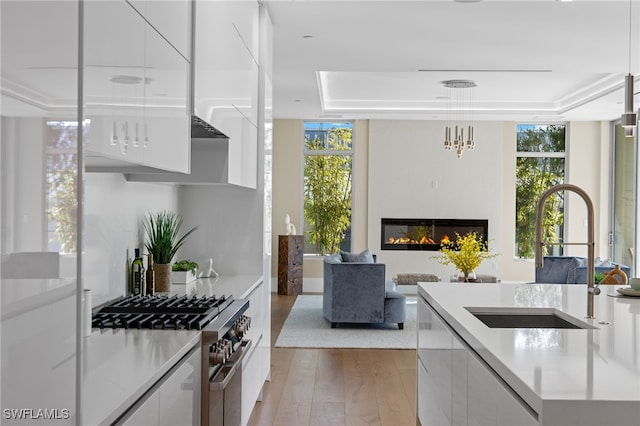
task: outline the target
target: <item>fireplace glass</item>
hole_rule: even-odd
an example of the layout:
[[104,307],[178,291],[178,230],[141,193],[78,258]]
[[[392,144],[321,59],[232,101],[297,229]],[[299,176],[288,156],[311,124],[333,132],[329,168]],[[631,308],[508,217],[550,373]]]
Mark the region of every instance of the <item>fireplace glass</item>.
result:
[[381,218],[381,250],[414,250],[437,251],[441,249],[441,243],[448,241],[455,241],[456,234],[463,235],[473,231],[486,242],[488,234],[488,220],[484,219],[417,219]]

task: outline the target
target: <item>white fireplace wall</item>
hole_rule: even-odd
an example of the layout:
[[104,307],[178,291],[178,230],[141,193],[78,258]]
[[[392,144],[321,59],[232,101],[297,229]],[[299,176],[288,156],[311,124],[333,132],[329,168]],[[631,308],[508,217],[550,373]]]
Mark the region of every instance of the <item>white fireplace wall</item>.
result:
[[[368,222],[367,226],[369,247],[380,255],[379,259],[387,264],[387,274],[389,278],[401,272],[432,272],[446,279],[456,272],[452,266],[443,266],[431,259],[433,252],[397,252],[380,250],[380,217],[480,218],[489,220],[489,248],[501,255],[483,262],[477,272],[495,275],[504,280],[533,281],[535,272],[533,261],[514,259],[515,211],[515,159],[516,122],[476,122],[476,150],[466,151],[461,159],[457,159],[454,153],[444,151],[442,141],[444,121],[369,120]],[[579,186],[587,191],[596,206],[596,256],[606,258],[610,255],[607,241],[609,214],[609,194],[610,128],[608,122],[569,122],[567,129],[567,160],[566,181]],[[568,200],[567,231],[568,241],[583,242],[586,238],[586,216],[584,203],[571,193]],[[570,246],[565,248],[566,255],[584,255],[582,246]]]
[[[431,258],[437,252],[429,251],[380,251],[381,217],[397,218],[489,219],[489,247],[491,251],[503,252],[502,212],[503,160],[503,122],[479,122],[475,123],[476,139],[476,150],[466,151],[460,160],[454,152],[444,152],[442,140],[437,135],[444,134],[443,122],[430,121],[370,120],[369,132],[368,239],[371,250],[378,254],[378,261],[386,264],[388,279],[399,273],[414,272],[434,273],[444,280],[456,272],[452,266],[443,266]],[[486,261],[475,272],[501,276],[503,255]]]

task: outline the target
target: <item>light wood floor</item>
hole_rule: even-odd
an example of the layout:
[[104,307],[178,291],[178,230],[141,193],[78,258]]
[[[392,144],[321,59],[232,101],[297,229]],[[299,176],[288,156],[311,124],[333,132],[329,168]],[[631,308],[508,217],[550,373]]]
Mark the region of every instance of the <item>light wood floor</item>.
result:
[[272,335],[271,380],[265,383],[262,402],[257,402],[249,422],[249,426],[279,425],[286,426],[321,425],[370,425],[391,426],[416,425],[415,405],[416,393],[416,350],[324,349],[274,348],[277,337],[296,297],[272,294]]

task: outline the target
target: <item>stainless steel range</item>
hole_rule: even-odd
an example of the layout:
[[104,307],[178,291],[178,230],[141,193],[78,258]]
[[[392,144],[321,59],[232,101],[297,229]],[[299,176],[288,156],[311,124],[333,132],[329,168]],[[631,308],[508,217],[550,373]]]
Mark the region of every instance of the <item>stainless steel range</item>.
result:
[[158,329],[183,330],[201,330],[201,372],[200,419],[201,425],[239,425],[241,420],[241,402],[242,362],[251,347],[251,341],[244,338],[252,320],[245,315],[250,301],[242,299],[234,300],[232,296],[211,297],[151,295],[131,295],[119,298],[95,310],[92,315],[92,328]]

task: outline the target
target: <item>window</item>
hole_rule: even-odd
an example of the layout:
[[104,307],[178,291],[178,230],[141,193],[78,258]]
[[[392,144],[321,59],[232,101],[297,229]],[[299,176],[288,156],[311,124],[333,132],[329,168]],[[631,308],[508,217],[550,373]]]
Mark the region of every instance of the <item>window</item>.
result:
[[613,261],[627,265],[634,265],[633,255],[636,223],[635,211],[636,195],[635,197],[636,163],[635,145],[633,137],[625,137],[624,130],[620,124],[614,124],[613,162],[613,178],[612,185],[613,189],[612,218],[612,248],[611,257]]
[[76,222],[77,204],[77,181],[78,177],[77,158],[77,141],[78,129],[77,122],[47,121],[46,126],[47,134],[45,164],[48,250],[63,253],[76,253],[77,226]]
[[353,150],[352,140],[353,126],[352,122],[304,122],[304,217],[305,253],[321,255],[338,252],[339,250],[350,251],[351,247],[352,160]]
[[[565,160],[566,156],[565,145],[566,125],[517,125],[516,191],[516,235],[515,254],[517,258],[530,259],[534,257],[535,251],[535,227],[537,203],[544,191],[553,186],[564,182],[565,174]],[[545,213],[543,225],[543,242],[559,242],[563,241],[564,223],[564,195],[561,191],[548,198],[545,204]],[[562,245],[547,245],[544,249],[547,255],[562,255]]]

